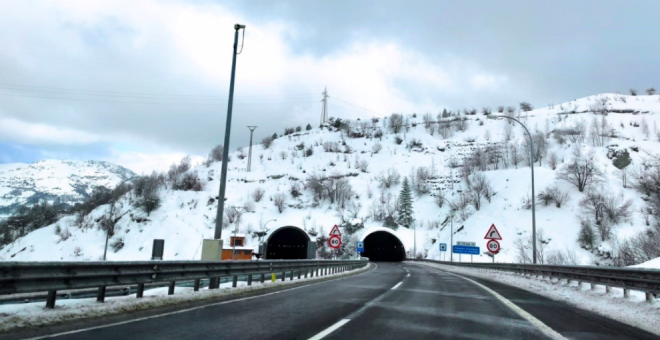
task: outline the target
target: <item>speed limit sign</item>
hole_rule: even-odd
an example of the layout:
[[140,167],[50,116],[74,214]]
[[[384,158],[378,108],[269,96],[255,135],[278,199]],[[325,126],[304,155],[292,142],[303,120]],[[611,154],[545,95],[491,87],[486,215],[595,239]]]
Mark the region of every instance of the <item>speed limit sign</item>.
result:
[[498,241],[493,239],[492,239],[487,242],[487,248],[491,253],[496,254],[500,251],[500,245]]
[[342,243],[340,237],[336,235],[334,235],[330,237],[328,241],[330,247],[334,249],[338,249],[341,245]]

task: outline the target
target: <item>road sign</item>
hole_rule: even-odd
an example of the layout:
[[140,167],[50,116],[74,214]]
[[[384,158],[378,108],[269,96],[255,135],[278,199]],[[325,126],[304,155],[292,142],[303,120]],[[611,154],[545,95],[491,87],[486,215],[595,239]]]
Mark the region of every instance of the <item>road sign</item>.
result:
[[476,246],[476,243],[475,242],[471,242],[457,241],[456,243],[457,245],[468,246]]
[[500,251],[500,245],[498,241],[493,239],[487,242],[487,248],[491,253],[496,254]]
[[445,243],[440,243],[439,246],[439,250],[442,251],[446,251],[447,249],[447,244]]
[[460,254],[479,255],[480,253],[479,247],[467,246],[455,245],[451,248],[453,249],[453,253],[458,254]]
[[496,225],[492,224],[484,238],[485,239],[491,239],[498,240],[502,240],[502,239],[499,232],[495,226]]
[[334,235],[330,237],[328,241],[330,247],[334,249],[338,249],[341,245],[342,243],[340,237],[336,235]]
[[364,252],[364,242],[357,242],[357,252],[359,253]]
[[342,235],[337,225],[334,225],[334,226],[331,231],[329,235],[332,236],[340,236]]

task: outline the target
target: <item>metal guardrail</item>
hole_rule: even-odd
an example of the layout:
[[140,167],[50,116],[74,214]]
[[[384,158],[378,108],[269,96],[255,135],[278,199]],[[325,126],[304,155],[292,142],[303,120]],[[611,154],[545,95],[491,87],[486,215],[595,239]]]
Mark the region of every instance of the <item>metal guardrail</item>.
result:
[[145,284],[168,283],[168,294],[173,295],[176,281],[194,281],[194,291],[199,291],[201,279],[210,279],[209,289],[218,289],[220,284],[220,277],[233,277],[233,287],[237,286],[238,275],[248,275],[247,284],[251,286],[254,275],[259,275],[260,282],[264,283],[266,274],[281,274],[281,280],[285,281],[287,272],[292,281],[296,272],[298,277],[320,276],[358,268],[367,265],[369,261],[359,260],[262,260],[258,261],[156,261],[120,262],[0,262],[0,295],[4,295],[35,292],[48,292],[46,308],[54,308],[58,291],[98,287],[97,301],[104,302],[107,287],[133,285],[137,285],[137,297],[142,298]]
[[528,264],[479,263],[462,263],[421,259],[408,259],[408,261],[428,262],[451,266],[504,271],[525,275],[533,275],[567,280],[569,283],[572,279],[580,284],[583,282],[591,283],[591,288],[594,289],[596,285],[602,285],[606,287],[606,291],[609,293],[611,287],[623,288],[624,292],[624,297],[629,297],[629,290],[635,290],[645,292],[647,302],[653,302],[653,296],[660,294],[660,270],[652,269],[585,266],[536,265]]

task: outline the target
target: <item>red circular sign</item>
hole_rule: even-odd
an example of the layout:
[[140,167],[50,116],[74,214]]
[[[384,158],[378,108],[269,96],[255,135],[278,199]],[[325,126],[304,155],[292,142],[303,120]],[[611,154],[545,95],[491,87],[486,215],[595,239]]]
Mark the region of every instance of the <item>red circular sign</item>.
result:
[[334,249],[338,249],[340,247],[342,243],[340,237],[336,235],[334,235],[330,237],[328,241],[329,246]]
[[500,251],[500,245],[498,241],[493,239],[487,242],[487,248],[491,253],[496,254]]

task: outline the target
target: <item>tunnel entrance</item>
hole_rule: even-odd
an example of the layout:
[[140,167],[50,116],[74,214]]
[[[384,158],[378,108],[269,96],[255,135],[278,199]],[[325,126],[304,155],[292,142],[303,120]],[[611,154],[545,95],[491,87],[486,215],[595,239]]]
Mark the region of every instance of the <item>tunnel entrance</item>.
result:
[[304,230],[294,227],[282,227],[274,232],[267,241],[266,254],[266,259],[308,259],[308,246],[310,239],[306,232]]
[[368,235],[364,240],[364,251],[361,255],[368,258],[372,261],[386,261],[390,262],[397,261],[401,261],[405,260],[405,249],[400,239],[391,233],[384,231],[377,231]]

